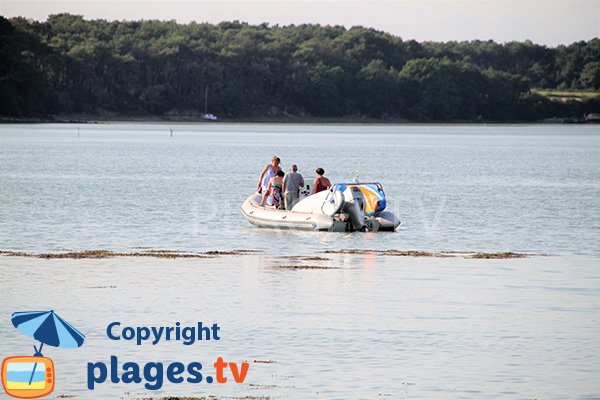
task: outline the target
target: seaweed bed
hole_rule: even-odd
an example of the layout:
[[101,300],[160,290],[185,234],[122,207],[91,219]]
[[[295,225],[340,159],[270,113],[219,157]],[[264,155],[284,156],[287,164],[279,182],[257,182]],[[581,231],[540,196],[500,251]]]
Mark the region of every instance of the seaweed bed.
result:
[[320,252],[327,254],[344,254],[367,255],[389,256],[412,257],[461,257],[475,259],[505,259],[524,258],[536,255],[535,254],[508,252],[492,252],[488,253],[482,252],[473,252],[467,251],[463,252],[453,251],[446,251],[434,252],[411,250],[398,250],[394,249],[384,250],[372,250],[350,249],[345,249],[341,250],[327,250]]
[[330,267],[311,265],[279,265],[275,267],[277,268],[295,270],[302,270],[306,269],[323,270],[336,269],[340,269],[337,267]]
[[40,254],[12,251],[0,251],[0,255],[13,256],[42,258],[45,259],[97,259],[117,257],[148,257],[173,259],[180,258],[215,258],[221,256],[227,256],[231,255],[236,256],[250,254],[256,254],[260,252],[259,250],[252,250],[244,249],[224,251],[190,252],[171,250],[161,250],[149,249],[147,250],[131,252],[115,252],[107,250],[96,250],[74,251],[59,253],[38,253]]
[[[52,253],[34,253],[5,250],[0,250],[0,255],[9,256],[30,257],[46,259],[99,259],[117,257],[148,257],[174,259],[189,258],[201,259],[208,258],[215,258],[223,256],[231,256],[254,255],[261,253],[260,250],[245,249],[227,250],[217,250],[201,252],[194,252],[137,247],[135,251],[129,252],[118,252],[107,250],[95,250],[71,251]],[[534,256],[545,256],[540,254],[534,254],[511,252],[440,251],[434,252],[415,250],[405,250],[389,249],[385,250],[363,249],[343,249],[339,250],[324,250],[319,253],[326,254],[341,254],[409,257],[437,257],[441,258],[458,257],[473,259],[509,259],[524,258]],[[329,257],[294,255],[290,256],[277,257],[284,260],[303,262],[308,261],[331,261]],[[301,269],[332,269],[327,267],[303,265],[281,265],[280,268]]]
[[283,256],[279,258],[291,260],[306,261],[330,261],[331,259],[326,257],[312,256],[304,256],[294,255],[290,256]]

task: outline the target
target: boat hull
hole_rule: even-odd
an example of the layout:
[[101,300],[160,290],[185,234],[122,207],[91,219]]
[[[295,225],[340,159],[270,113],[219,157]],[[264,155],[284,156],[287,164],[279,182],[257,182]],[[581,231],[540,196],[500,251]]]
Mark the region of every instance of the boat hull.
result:
[[331,229],[334,223],[333,218],[323,214],[320,214],[272,209],[263,207],[259,205],[261,195],[255,194],[248,197],[242,205],[241,211],[245,218],[252,224],[259,227],[266,228],[306,230],[326,231]]
[[390,231],[392,232],[396,230],[401,223],[399,219],[396,216],[396,215],[388,211],[381,211],[375,215],[375,219],[379,224],[379,231]]
[[[323,213],[298,211],[296,209],[303,209],[302,207],[294,208],[295,211],[277,210],[259,205],[261,197],[259,194],[253,194],[246,199],[242,205],[241,211],[244,216],[252,225],[263,228],[318,231],[347,232],[356,230],[350,220],[343,221]],[[400,225],[400,221],[393,213],[386,211],[379,212],[369,221],[365,221],[369,232],[388,231],[393,232]]]

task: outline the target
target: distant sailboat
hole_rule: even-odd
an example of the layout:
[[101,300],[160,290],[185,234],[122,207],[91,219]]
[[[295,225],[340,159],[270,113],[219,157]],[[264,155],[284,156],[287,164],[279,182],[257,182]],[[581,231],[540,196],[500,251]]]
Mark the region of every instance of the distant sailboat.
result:
[[217,116],[211,113],[208,113],[208,84],[206,84],[205,87],[205,97],[204,112],[201,116],[202,119],[213,121],[215,121],[219,118]]

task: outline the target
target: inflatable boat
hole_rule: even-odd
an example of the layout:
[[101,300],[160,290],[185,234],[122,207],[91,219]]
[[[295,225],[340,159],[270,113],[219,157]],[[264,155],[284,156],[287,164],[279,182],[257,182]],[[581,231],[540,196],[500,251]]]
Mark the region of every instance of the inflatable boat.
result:
[[256,193],[248,197],[242,205],[241,212],[250,223],[256,226],[266,228],[291,229],[343,232],[359,231],[364,232],[393,231],[400,225],[400,220],[392,213],[386,210],[386,200],[382,185],[377,182],[353,183],[339,183],[333,186],[328,190],[311,195],[301,194],[301,198],[291,210],[278,210],[272,207],[260,205],[261,195]]

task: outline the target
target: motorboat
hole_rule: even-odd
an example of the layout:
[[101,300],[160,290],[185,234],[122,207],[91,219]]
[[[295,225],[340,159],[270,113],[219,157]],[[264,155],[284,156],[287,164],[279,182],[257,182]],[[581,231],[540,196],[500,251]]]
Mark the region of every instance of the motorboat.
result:
[[257,193],[250,195],[241,206],[241,212],[250,223],[258,227],[266,228],[312,230],[321,231],[348,232],[358,231],[363,232],[395,231],[400,224],[400,220],[391,212],[386,210],[386,198],[381,184],[377,182],[336,183],[328,190],[309,195],[304,190],[300,199],[291,210],[280,210],[270,206],[260,206],[261,194]]

